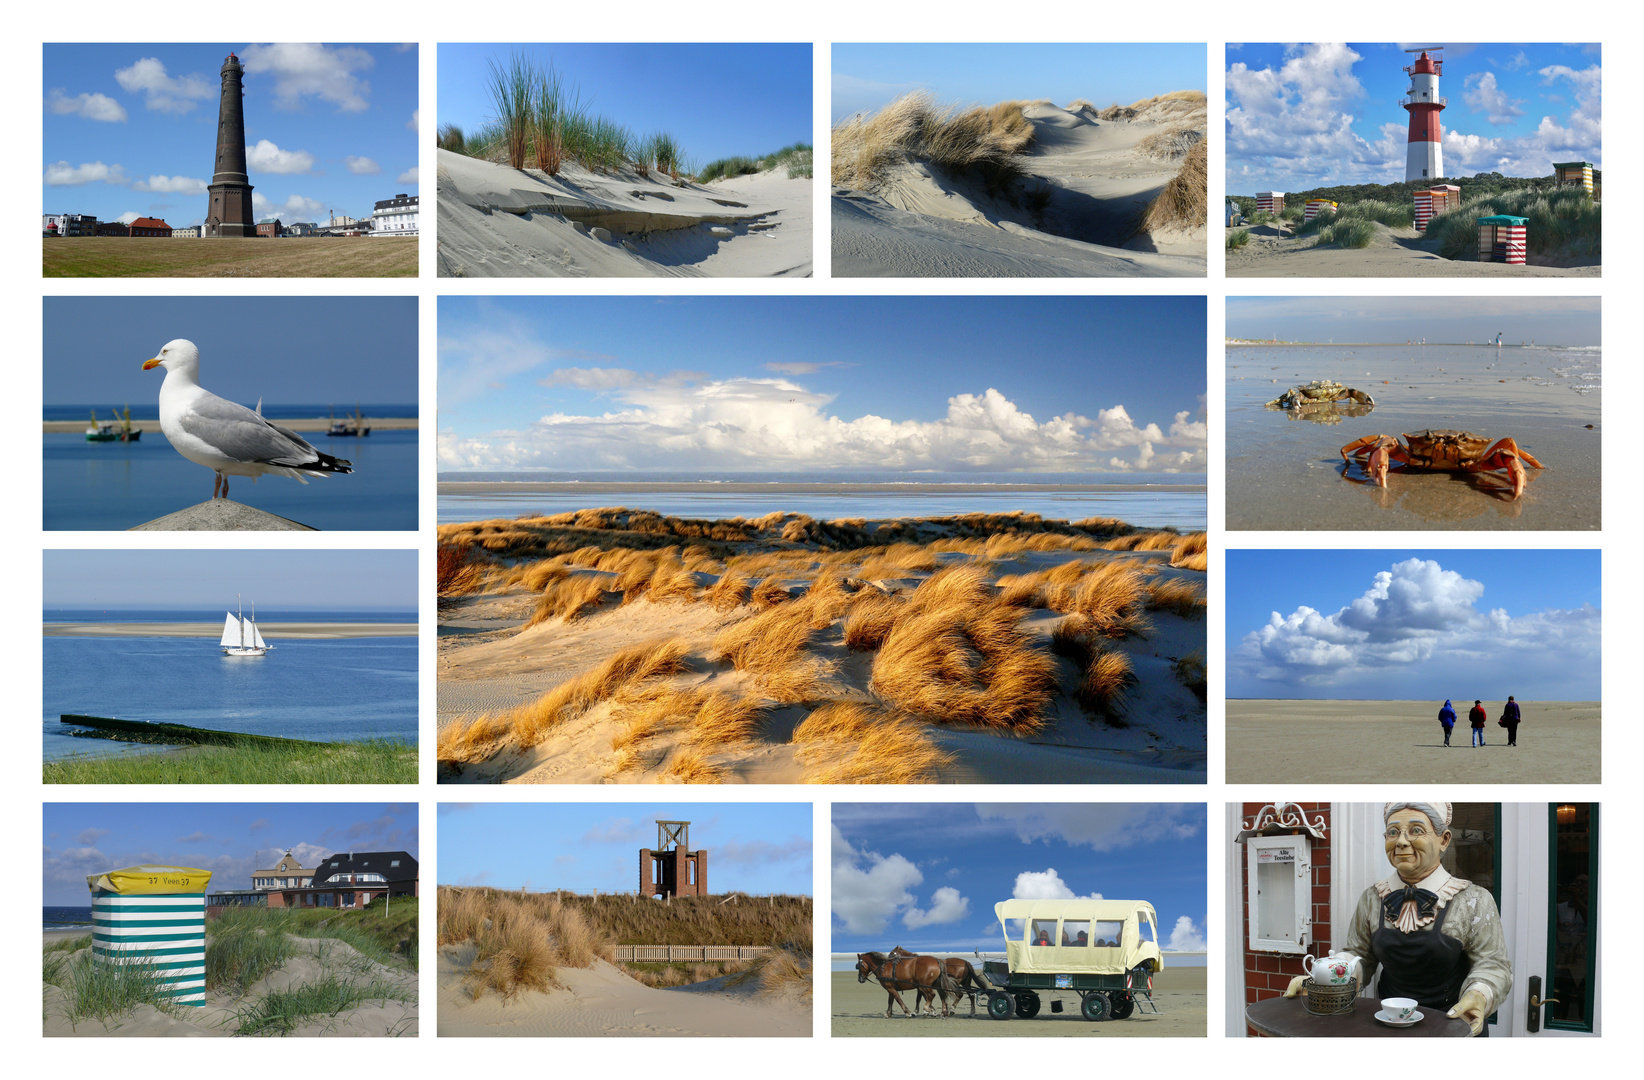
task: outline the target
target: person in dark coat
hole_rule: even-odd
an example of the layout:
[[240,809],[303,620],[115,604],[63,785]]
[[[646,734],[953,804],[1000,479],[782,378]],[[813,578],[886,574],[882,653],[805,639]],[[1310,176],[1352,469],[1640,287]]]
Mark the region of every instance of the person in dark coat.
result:
[[1447,699],[1437,716],[1443,731],[1444,745],[1448,747],[1451,743],[1451,735],[1457,716],[1451,701]]
[[1473,746],[1477,747],[1485,745],[1484,738],[1484,727],[1487,720],[1487,714],[1479,700],[1475,700],[1475,704],[1469,713],[1469,719],[1472,730]]
[[1513,696],[1509,694],[1500,722],[1508,730],[1508,746],[1516,746],[1516,735],[1521,719],[1520,708]]

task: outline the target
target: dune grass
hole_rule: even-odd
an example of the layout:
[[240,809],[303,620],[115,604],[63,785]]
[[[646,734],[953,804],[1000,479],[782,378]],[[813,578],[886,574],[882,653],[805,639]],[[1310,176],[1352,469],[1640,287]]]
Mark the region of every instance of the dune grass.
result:
[[416,1001],[415,990],[381,979],[362,979],[331,974],[315,982],[280,990],[272,990],[257,1001],[248,1003],[235,1014],[236,1035],[247,1036],[288,1035],[298,1027],[316,1017],[325,1016],[334,1017],[359,1005],[371,1002]]
[[66,1019],[73,1025],[85,1020],[103,1021],[128,1015],[140,1006],[148,1005],[171,1015],[178,1015],[187,1007],[175,1002],[169,993],[161,989],[162,975],[151,963],[111,964],[96,962],[89,949],[77,956],[53,959],[48,953],[44,961],[44,982],[63,989],[62,1008]]
[[1165,229],[1195,229],[1207,227],[1208,218],[1207,142],[1201,138],[1186,151],[1180,168],[1161,193],[1151,201],[1143,212],[1138,227],[1138,233],[1148,233]]
[[889,167],[905,159],[929,162],[956,173],[977,173],[993,192],[1000,191],[1021,175],[1018,157],[1034,144],[1034,126],[1023,113],[1023,103],[1013,101],[962,109],[955,106],[940,106],[928,91],[915,91],[902,95],[872,114],[857,114],[833,126],[832,132],[832,176],[834,184],[866,190],[876,187]]
[[373,739],[357,742],[315,743],[301,747],[254,745],[228,746],[195,746],[177,750],[68,758],[43,763],[44,784],[415,784],[418,778],[416,742],[396,739]]
[[1197,653],[1177,659],[1174,663],[1172,669],[1177,679],[1198,697],[1201,702],[1206,701],[1208,692],[1207,670],[1204,653]]
[[800,142],[785,147],[772,154],[757,158],[737,155],[712,161],[695,173],[696,183],[706,184],[719,179],[727,179],[777,169],[786,169],[788,178],[811,178],[813,153],[811,144]]
[[1074,697],[1082,708],[1102,719],[1111,727],[1123,728],[1127,689],[1137,681],[1128,655],[1103,641],[1101,632],[1088,617],[1075,614],[1060,623],[1052,635],[1052,649],[1056,654],[1073,660],[1081,673]]
[[802,781],[811,784],[874,783],[906,784],[935,782],[954,759],[934,743],[924,725],[897,711],[861,701],[832,701],[812,711],[795,730],[793,738],[797,748],[797,760],[807,768]]
[[1470,200],[1458,209],[1451,210],[1430,220],[1425,239],[1436,244],[1439,255],[1452,260],[1473,261],[1477,259],[1477,218],[1498,215],[1526,217],[1528,254],[1557,258],[1600,258],[1602,253],[1602,207],[1580,189],[1568,188],[1545,191],[1524,190],[1503,192]]
[[1243,248],[1248,244],[1250,237],[1249,230],[1240,228],[1228,233],[1226,239],[1226,249],[1233,250]]
[[1316,232],[1316,246],[1334,246],[1346,249],[1359,249],[1367,247],[1374,241],[1376,234],[1375,223],[1367,220],[1349,218],[1328,223]]
[[1184,159],[1194,146],[1204,141],[1205,134],[1201,129],[1188,126],[1176,126],[1159,131],[1144,137],[1134,145],[1135,151],[1151,157],[1166,160]]

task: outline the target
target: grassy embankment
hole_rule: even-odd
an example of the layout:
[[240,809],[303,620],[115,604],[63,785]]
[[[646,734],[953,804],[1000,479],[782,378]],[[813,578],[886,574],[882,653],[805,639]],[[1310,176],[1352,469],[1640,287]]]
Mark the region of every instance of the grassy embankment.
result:
[[[334,1016],[367,1002],[415,1001],[415,991],[383,978],[377,966],[414,972],[417,964],[418,902],[414,899],[396,899],[386,906],[380,900],[359,911],[236,908],[206,923],[205,979],[207,992],[241,1000],[232,1035],[284,1035],[316,1017]],[[109,965],[93,961],[90,934],[48,943],[43,952],[43,984],[63,990],[62,1007],[70,1023],[114,1020],[145,1004],[182,1018],[190,1016],[194,1008],[173,1003],[156,990],[157,975],[145,965]],[[249,996],[254,986],[302,953],[292,938],[312,939],[322,944],[314,954],[327,972],[316,981]],[[346,951],[332,947],[332,941],[349,947]]]
[[413,784],[418,781],[417,748],[414,743],[385,739],[356,742],[315,743],[304,746],[200,746],[177,750],[74,758],[44,763],[42,782],[64,784]]
[[232,238],[186,239],[99,237],[62,237],[43,240],[43,275],[49,277],[416,277],[419,241],[415,237],[301,238]]
[[785,168],[788,178],[813,178],[813,149],[811,144],[799,142],[783,148],[772,154],[759,158],[736,156],[715,160],[698,171],[694,178],[699,183],[708,183],[717,179],[734,177]]
[[[702,656],[680,637],[638,644],[515,709],[457,719],[439,732],[441,765],[458,766],[538,744],[558,726],[607,701],[621,730],[612,742],[620,771],[633,766],[648,740],[668,732],[681,738],[668,769],[677,782],[715,782],[723,777],[707,758],[716,752],[752,742],[771,709],[798,704],[808,711],[791,735],[807,783],[927,783],[953,760],[930,739],[928,724],[972,726],[1021,737],[1037,732],[1063,683],[1089,716],[1122,727],[1132,667],[1119,643],[1151,632],[1150,611],[1204,618],[1203,581],[1163,567],[1200,575],[1207,569],[1206,534],[1137,530],[1110,518],[1063,524],[1029,515],[971,515],[934,521],[955,536],[918,544],[905,539],[934,522],[900,522],[869,529],[860,520],[826,522],[780,513],[753,520],[696,521],[619,508],[440,527],[438,588],[442,598],[523,588],[540,596],[531,625],[552,619],[569,623],[632,602],[705,604],[742,617],[718,632]],[[870,700],[837,694],[841,652],[868,656]],[[674,676],[703,671],[742,673],[744,692],[673,685]],[[997,568],[1031,553],[1088,554],[1047,569],[996,575]],[[1049,649],[1021,625],[1035,608],[1060,614]],[[918,587],[883,590],[869,583],[922,576]],[[1198,695],[1191,664],[1176,677]]]
[[616,945],[764,945],[772,950],[755,960],[698,963],[618,964],[631,977],[653,987],[679,986],[733,973],[757,980],[762,992],[778,993],[797,988],[809,995],[811,970],[812,899],[801,897],[682,897],[665,904],[631,895],[586,896],[566,893],[525,893],[441,886],[437,894],[440,945],[472,944],[476,951],[464,984],[475,999],[490,991],[508,999],[525,990],[543,991],[558,986],[557,968],[590,968],[596,958],[611,961]]

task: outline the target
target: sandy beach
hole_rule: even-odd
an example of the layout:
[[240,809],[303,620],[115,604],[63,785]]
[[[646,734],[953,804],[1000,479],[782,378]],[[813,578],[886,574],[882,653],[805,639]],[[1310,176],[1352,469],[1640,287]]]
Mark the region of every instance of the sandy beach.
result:
[[[1602,521],[1602,358],[1597,350],[1473,345],[1321,345],[1278,347],[1239,345],[1226,349],[1227,452],[1227,528],[1245,530],[1598,530]],[[1340,448],[1364,436],[1386,434],[1396,437],[1429,429],[1465,430],[1494,440],[1508,435],[1545,467],[1527,470],[1529,485],[1519,498],[1484,476],[1394,469],[1385,488],[1366,482],[1361,467],[1344,472]],[[1312,405],[1299,409],[1269,409],[1265,404],[1289,389],[1319,379],[1333,380],[1372,395],[1375,405]]]
[[[883,1017],[888,994],[875,982],[859,983],[855,972],[832,972],[832,1036],[963,1037],[1010,1038],[1037,1037],[1205,1037],[1207,1033],[1207,968],[1168,966],[1155,976],[1153,997],[1160,1011],[1156,1014],[1138,1009],[1128,1019],[1091,1022],[1081,1018],[1077,993],[1061,993],[1064,1011],[1059,1014],[1050,1012],[1048,995],[1039,1015],[1031,1019],[993,1020],[986,1015],[986,997],[978,996],[976,1016],[970,1016],[968,1000],[962,1000],[952,1017],[909,1019],[898,1008],[891,1019]],[[903,997],[912,1008],[912,994],[904,991]]]
[[916,160],[891,165],[869,190],[835,185],[832,194],[832,271],[837,277],[1117,277],[1204,276],[1206,272],[1206,228],[1173,228],[1135,235],[1140,214],[1181,168],[1181,158],[1157,157],[1137,147],[1145,138],[1182,126],[1204,126],[1204,103],[1168,97],[1143,104],[1130,119],[1102,120],[1088,104],[1064,109],[1043,101],[1022,109],[1034,129],[1034,145],[1016,160],[1026,175],[1018,186],[1031,197],[991,193],[977,178],[950,174],[938,165]]
[[[130,623],[43,623],[43,636],[160,637],[218,638],[223,631],[220,623],[135,622]],[[314,640],[374,637],[415,637],[419,631],[416,623],[332,623],[308,622],[258,622],[258,628],[266,639]]]
[[1401,783],[1594,784],[1600,783],[1601,710],[1599,702],[1521,702],[1523,718],[1516,747],[1507,747],[1507,732],[1495,724],[1501,702],[1486,702],[1485,747],[1470,747],[1471,730],[1464,716],[1454,729],[1448,749],[1436,718],[1441,702],[1228,699],[1227,704],[1227,783]]
[[1431,277],[1519,279],[1535,277],[1599,278],[1603,268],[1595,264],[1554,265],[1535,255],[1529,256],[1528,266],[1443,259],[1413,227],[1395,228],[1375,223],[1376,234],[1368,248],[1315,247],[1313,236],[1294,237],[1290,228],[1271,223],[1257,226],[1241,226],[1249,231],[1249,243],[1237,249],[1224,249],[1226,277],[1401,277],[1422,278]]
[[[500,577],[484,591],[441,600],[438,693],[442,783],[679,783],[685,760],[700,761],[706,772],[682,774],[723,783],[811,783],[851,759],[854,740],[825,753],[800,727],[823,706],[860,708],[939,764],[925,778],[947,783],[1190,783],[1203,781],[1205,706],[1177,674],[1177,661],[1205,651],[1203,608],[1149,610],[1145,635],[1118,634],[1100,647],[1122,652],[1131,673],[1119,722],[1095,718],[1077,701],[1081,667],[1049,656],[1053,633],[1069,616],[1044,607],[1013,609],[1024,662],[1044,663],[1054,680],[1019,731],[961,721],[898,723],[879,647],[846,646],[843,629],[848,611],[860,604],[880,605],[888,614],[918,600],[916,589],[943,568],[966,569],[983,541],[958,539],[954,526],[916,520],[840,525],[870,532],[881,526],[933,546],[928,553],[893,551],[903,563],[870,562],[884,547],[847,551],[794,548],[804,521],[778,514],[756,522],[718,523],[746,540],[712,545],[724,564],[698,554],[674,587],[651,587],[637,603],[615,590],[645,588],[630,572],[542,567],[552,589],[592,589],[571,620],[555,617],[530,623],[543,594]],[[1172,568],[1173,548],[1113,551],[1087,540],[1058,548],[1060,537],[1039,537],[1053,542],[1036,550],[995,545],[971,588],[997,597],[1000,579],[1064,573],[1075,579],[1101,562],[1125,563],[1153,587],[1187,588],[1202,598],[1204,572]],[[679,657],[672,677],[572,707],[523,742],[512,734],[476,735],[493,727],[482,715],[499,715],[624,661],[617,656],[667,640]],[[814,622],[780,662],[727,658],[726,641],[754,626],[773,626],[791,616]],[[530,545],[539,534],[556,550],[617,543],[618,533],[561,526],[580,515],[493,524]],[[705,740],[686,718],[710,699],[748,710],[734,738]],[[774,605],[708,602],[709,589],[739,565],[749,566],[747,584],[779,597]],[[440,526],[442,545],[487,535],[489,524]],[[635,709],[672,709],[666,721],[638,721]],[[816,599],[829,610],[813,612],[806,594],[825,577],[831,579]],[[659,539],[648,533],[652,562],[679,558],[654,551]],[[920,710],[941,721],[941,704]],[[1116,542],[1134,549],[1141,536]],[[589,516],[632,513],[588,510]]]
[[[383,999],[367,1001],[333,1016],[318,1016],[305,1021],[288,1033],[292,1037],[335,1036],[355,1037],[414,1036],[418,1035],[417,973],[378,964],[339,940],[291,937],[298,954],[250,987],[242,998],[208,990],[204,1007],[180,1007],[168,1012],[142,1004],[125,1016],[100,1020],[91,1018],[69,1019],[66,992],[55,984],[43,984],[43,1034],[49,1037],[181,1037],[234,1036],[240,1026],[240,1013],[275,991],[284,991],[333,978],[379,980],[409,994],[410,1001]],[[43,931],[44,944],[90,935],[90,927],[78,931]],[[89,950],[67,954],[72,964]]]
[[569,162],[555,178],[535,169],[517,169],[438,149],[438,275],[442,277],[803,277],[812,275],[813,180],[787,177],[786,167],[699,185],[654,171],[641,177],[630,164],[613,173],[596,173]]
[[562,986],[546,993],[524,989],[509,1001],[492,992],[475,1001],[461,983],[475,956],[472,944],[440,947],[437,980],[437,1030],[439,1036],[552,1036],[677,1037],[681,1036],[806,1037],[812,1035],[812,1007],[809,999],[760,997],[754,984],[728,985],[730,976],[670,989],[649,988],[601,959],[587,969],[560,967],[554,977]]

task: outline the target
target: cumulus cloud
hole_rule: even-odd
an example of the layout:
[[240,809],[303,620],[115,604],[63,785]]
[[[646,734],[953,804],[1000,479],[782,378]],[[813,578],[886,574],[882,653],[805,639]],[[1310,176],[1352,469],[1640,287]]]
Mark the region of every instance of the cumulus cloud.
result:
[[419,168],[414,166],[409,169],[399,174],[396,179],[396,183],[413,185],[419,183]]
[[156,58],[143,58],[127,68],[118,69],[115,73],[116,82],[128,92],[145,94],[145,107],[151,110],[181,114],[189,112],[201,102],[209,99],[217,93],[218,86],[201,76],[192,74],[174,78],[168,75],[164,63]]
[[287,222],[301,220],[316,219],[326,211],[325,203],[296,194],[290,195],[283,203],[277,203],[254,190],[253,195],[253,206],[255,215],[259,221],[279,218]]
[[934,891],[930,908],[923,910],[911,906],[902,916],[903,924],[910,929],[918,929],[926,926],[956,922],[969,914],[969,900],[961,895],[955,887],[943,886]]
[[349,156],[344,159],[346,166],[351,173],[357,175],[371,175],[380,174],[382,170],[380,164],[371,158],[362,156]]
[[300,150],[283,150],[270,140],[263,139],[254,144],[245,146],[247,166],[251,171],[286,175],[307,173],[311,171],[315,160],[311,154]]
[[917,898],[909,890],[923,881],[923,875],[914,864],[899,854],[884,856],[876,852],[856,851],[837,828],[833,825],[833,913],[851,933],[874,934],[881,933],[899,909],[912,908]]
[[364,49],[349,46],[329,47],[318,44],[282,43],[247,46],[242,57],[247,76],[270,76],[274,79],[273,97],[276,108],[298,109],[304,97],[313,96],[333,105],[341,112],[361,112],[369,107],[370,84],[357,75],[374,67],[374,58]]
[[61,89],[53,89],[48,93],[45,104],[47,109],[55,115],[78,115],[87,119],[103,122],[125,122],[128,116],[123,106],[113,99],[101,93],[83,93],[70,97]]
[[127,211],[118,216],[114,220],[120,223],[129,224],[140,217],[145,216],[135,211]]
[[1017,899],[1103,899],[1102,893],[1094,892],[1080,895],[1061,879],[1055,868],[1048,868],[1044,871],[1025,871],[1017,875],[1012,896]]
[[106,165],[100,161],[73,166],[68,161],[59,161],[46,166],[44,181],[47,186],[75,186],[98,181],[124,185],[128,181],[120,165]]
[[979,819],[1007,824],[1024,843],[1058,840],[1071,845],[1089,847],[1095,851],[1113,851],[1166,839],[1184,839],[1198,835],[1203,815],[1187,805],[1156,804],[1136,805],[1067,803],[1061,804],[979,804],[975,808]]
[[176,193],[195,195],[205,195],[209,189],[206,180],[179,176],[152,175],[145,180],[134,181],[131,186],[134,191],[151,192]]
[[409,121],[407,122],[406,127],[413,131],[419,131],[420,117],[420,110],[414,110]]
[[1164,946],[1168,951],[1197,952],[1206,951],[1207,947],[1204,928],[1195,924],[1189,916],[1184,915],[1179,917],[1170,934],[1168,941]]
[[1499,87],[1494,72],[1474,72],[1465,77],[1463,100],[1476,111],[1485,113],[1489,123],[1496,125],[1509,125],[1525,112],[1520,106],[1523,100],[1513,100]]
[[1573,696],[1596,698],[1601,621],[1599,609],[1586,605],[1570,610],[1551,609],[1514,617],[1501,607],[1482,612],[1478,607],[1486,585],[1444,568],[1435,560],[1410,558],[1376,574],[1369,588],[1354,601],[1329,615],[1304,604],[1288,615],[1274,611],[1266,625],[1245,635],[1229,660],[1240,675],[1257,680],[1319,688],[1376,687],[1378,697],[1400,696],[1388,692],[1389,678],[1408,681],[1433,672],[1489,672],[1494,680],[1508,673],[1523,686],[1553,677],[1579,689]]

